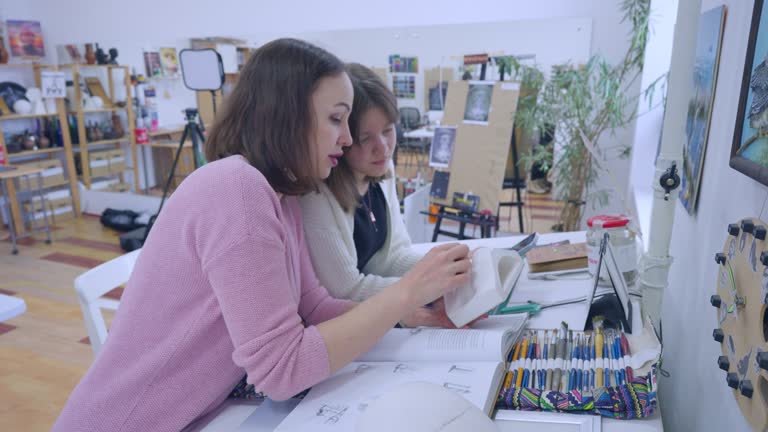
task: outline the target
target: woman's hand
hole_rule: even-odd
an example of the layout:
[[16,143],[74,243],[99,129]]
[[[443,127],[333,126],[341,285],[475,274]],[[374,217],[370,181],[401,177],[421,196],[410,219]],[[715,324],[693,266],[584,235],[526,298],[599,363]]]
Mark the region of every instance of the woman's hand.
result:
[[[400,321],[405,327],[437,327],[451,329],[455,329],[456,327],[446,314],[444,299],[440,298],[429,306],[422,307],[418,308]],[[487,318],[487,315],[484,315],[461,328],[470,328],[477,321]]]
[[471,262],[469,258],[469,248],[464,245],[454,243],[435,247],[431,250],[407,273],[401,279],[398,283],[398,288],[406,290],[407,303],[415,307],[423,306],[464,285],[469,284],[471,273]]

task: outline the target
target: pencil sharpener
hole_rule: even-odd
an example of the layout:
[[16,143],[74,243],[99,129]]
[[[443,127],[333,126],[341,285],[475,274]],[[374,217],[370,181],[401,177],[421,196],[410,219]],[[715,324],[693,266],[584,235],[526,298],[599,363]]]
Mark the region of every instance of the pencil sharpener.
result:
[[739,235],[740,229],[738,224],[733,223],[728,225],[728,234],[735,237]]
[[739,384],[739,389],[741,394],[747,398],[751,398],[753,394],[753,387],[750,380],[742,380]]
[[759,240],[765,240],[766,238],[766,232],[768,231],[765,226],[760,225],[755,228],[754,233],[755,238]]
[[722,343],[724,339],[724,334],[723,330],[718,328],[718,329],[713,330],[713,336],[714,340],[720,343]]
[[744,232],[749,233],[753,233],[755,228],[754,222],[752,220],[746,219],[744,220],[743,220],[741,224],[741,228]]

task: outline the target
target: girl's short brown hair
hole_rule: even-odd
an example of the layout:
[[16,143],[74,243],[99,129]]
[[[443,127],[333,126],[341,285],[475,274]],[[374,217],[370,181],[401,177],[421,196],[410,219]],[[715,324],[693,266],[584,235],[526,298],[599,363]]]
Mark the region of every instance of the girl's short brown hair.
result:
[[242,155],[264,175],[274,190],[287,195],[300,195],[317,189],[310,137],[314,127],[311,96],[322,78],[336,76],[345,71],[343,62],[327,51],[301,40],[287,38],[274,40],[257,49],[242,70],[238,81],[232,93],[228,95],[222,111],[217,115],[205,145],[205,156],[208,161],[213,161],[233,155]]
[[[353,107],[348,120],[351,135],[353,139],[353,146],[359,145],[360,124],[363,116],[371,109],[380,109],[392,123],[397,123],[399,115],[396,98],[386,85],[371,69],[356,63],[348,63],[345,69],[351,80],[354,92]],[[326,179],[326,183],[343,209],[347,212],[354,210],[358,204],[360,197],[355,184],[355,179],[352,171],[344,157],[339,160],[338,166],[332,169],[330,176]],[[392,175],[390,173],[380,178],[368,178],[373,182],[378,182]]]

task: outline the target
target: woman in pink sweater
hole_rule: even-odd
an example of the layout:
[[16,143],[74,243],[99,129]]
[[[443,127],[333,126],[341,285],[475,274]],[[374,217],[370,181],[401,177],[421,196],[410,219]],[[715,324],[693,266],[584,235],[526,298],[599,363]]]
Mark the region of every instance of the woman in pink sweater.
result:
[[360,355],[406,315],[468,281],[470,265],[466,246],[450,245],[435,248],[401,280],[359,304],[331,298],[317,280],[304,241],[297,196],[314,189],[338,162],[344,147],[352,143],[347,122],[354,94],[342,62],[330,53],[302,41],[282,38],[258,48],[242,71],[238,83],[214,125],[206,143],[206,156],[210,163],[191,174],[173,194],[157,220],[138,259],[103,350],[71,395],[54,427],[55,431],[179,431],[220,404],[245,373],[249,382],[272,399],[285,399],[315,384]]

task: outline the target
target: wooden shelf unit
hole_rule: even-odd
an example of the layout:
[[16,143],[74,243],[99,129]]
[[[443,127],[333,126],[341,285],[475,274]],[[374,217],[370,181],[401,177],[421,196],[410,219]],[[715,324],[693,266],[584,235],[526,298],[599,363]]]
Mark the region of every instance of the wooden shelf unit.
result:
[[[71,105],[78,108],[70,113],[77,115],[77,131],[80,145],[78,147],[82,173],[81,177],[86,189],[91,189],[92,181],[90,170],[89,146],[103,144],[114,144],[117,149],[124,142],[128,142],[133,167],[126,169],[133,172],[133,189],[134,193],[140,193],[139,182],[137,153],[135,137],[135,120],[131,98],[130,70],[128,66],[110,65],[96,65],[68,64],[61,67],[71,70],[74,84],[75,101],[71,101]],[[86,134],[86,114],[112,112],[126,110],[127,123],[124,127],[126,135],[120,138],[88,142]],[[112,100],[104,101],[108,108],[94,109],[83,109],[83,96],[79,83],[82,69],[106,69],[108,84],[108,95]],[[125,107],[115,107],[115,89],[117,85],[124,85],[126,94]],[[114,75],[115,70],[123,70],[123,83],[116,83]],[[119,175],[122,183],[124,181],[122,171]]]
[[[0,148],[5,156],[8,164],[42,161],[52,158],[60,152],[64,152],[65,171],[69,174],[66,178],[64,184],[68,185],[69,192],[72,199],[72,206],[75,217],[79,217],[81,212],[78,185],[74,162],[74,154],[69,132],[64,99],[56,99],[56,113],[38,114],[8,114],[0,116]],[[31,150],[14,153],[8,153],[3,128],[7,121],[43,118],[52,118],[57,118],[61,131],[63,147],[53,147],[45,149]],[[20,63],[0,65],[0,76],[4,68],[12,68],[27,67],[32,69],[35,84],[39,89],[42,85],[41,71],[46,70],[56,71],[60,69],[56,66],[39,63]],[[21,214],[13,214],[14,220],[21,221]],[[21,231],[21,223],[17,227],[17,232]],[[60,187],[62,184],[45,187]],[[34,156],[42,156],[37,158]]]

